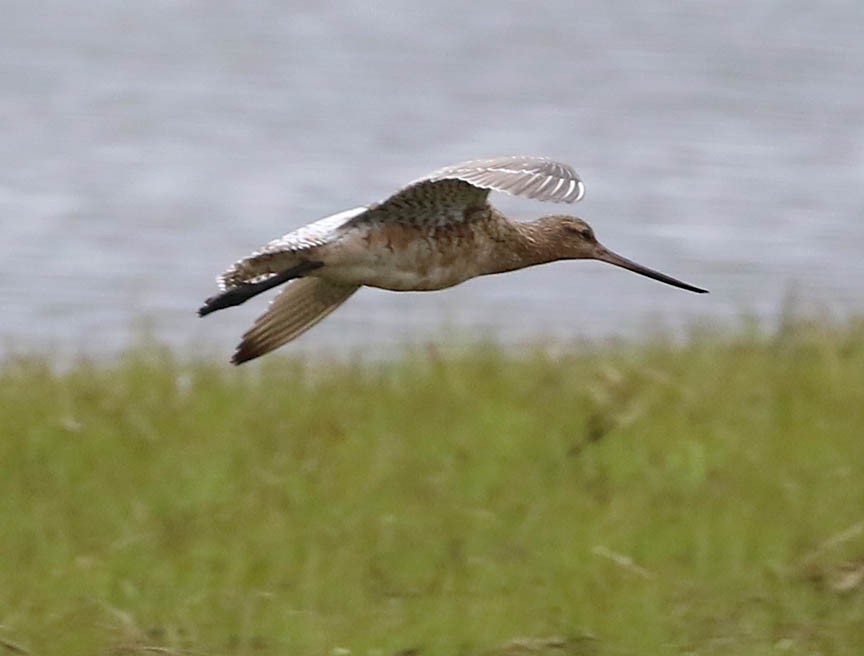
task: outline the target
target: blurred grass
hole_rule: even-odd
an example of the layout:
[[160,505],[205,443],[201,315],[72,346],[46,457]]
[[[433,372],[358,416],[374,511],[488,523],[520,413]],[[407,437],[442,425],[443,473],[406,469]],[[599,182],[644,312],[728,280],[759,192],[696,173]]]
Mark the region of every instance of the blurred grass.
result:
[[275,356],[242,370],[214,362],[182,362],[159,348],[141,348],[112,363],[81,363],[56,372],[46,357],[9,358],[0,367],[0,648],[34,654],[415,654],[863,654],[864,637],[864,323],[824,324],[790,321],[770,336],[747,328],[728,334],[703,331],[678,344],[667,340],[511,351],[481,344],[445,357],[430,349],[378,363],[320,362]]

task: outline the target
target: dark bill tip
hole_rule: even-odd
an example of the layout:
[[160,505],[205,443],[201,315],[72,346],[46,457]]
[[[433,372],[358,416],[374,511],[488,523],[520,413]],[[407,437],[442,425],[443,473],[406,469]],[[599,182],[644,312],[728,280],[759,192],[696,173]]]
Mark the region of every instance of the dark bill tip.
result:
[[708,290],[694,286],[634,262],[609,250],[604,247],[600,247],[595,257],[597,259],[664,283],[673,286],[696,293],[709,293]]

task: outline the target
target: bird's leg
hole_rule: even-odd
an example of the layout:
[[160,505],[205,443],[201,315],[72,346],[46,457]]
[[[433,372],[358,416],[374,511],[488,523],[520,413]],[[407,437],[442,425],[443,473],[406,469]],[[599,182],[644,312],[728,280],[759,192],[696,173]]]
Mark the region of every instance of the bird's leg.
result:
[[198,315],[202,317],[208,314],[218,310],[242,304],[248,299],[293,279],[301,277],[307,272],[321,267],[324,263],[306,261],[259,282],[253,283],[242,283],[207,299],[198,311]]

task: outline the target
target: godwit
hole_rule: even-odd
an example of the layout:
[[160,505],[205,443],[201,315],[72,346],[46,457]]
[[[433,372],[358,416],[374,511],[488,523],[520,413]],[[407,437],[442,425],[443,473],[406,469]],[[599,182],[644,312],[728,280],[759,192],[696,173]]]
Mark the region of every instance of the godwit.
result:
[[363,285],[398,291],[427,291],[451,287],[473,277],[504,272],[563,259],[597,259],[692,292],[706,291],[638,264],[609,250],[597,241],[590,226],[580,218],[563,215],[544,216],[532,222],[515,222],[486,202],[490,189],[544,201],[572,203],[581,199],[585,188],[572,167],[542,157],[514,156],[465,162],[444,168],[414,182],[378,204],[351,209],[313,222],[267,244],[260,250],[232,265],[219,279],[222,292],[206,300],[198,312],[200,316],[242,303],[257,294],[292,280],[244,335],[231,360],[236,365],[268,353],[300,335],[332,312]]

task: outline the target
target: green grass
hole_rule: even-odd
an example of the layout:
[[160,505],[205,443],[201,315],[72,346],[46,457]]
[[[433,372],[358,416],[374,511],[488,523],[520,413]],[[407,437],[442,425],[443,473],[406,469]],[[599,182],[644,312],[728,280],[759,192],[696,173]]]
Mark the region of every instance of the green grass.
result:
[[864,326],[854,320],[842,325],[789,324],[776,333],[693,334],[684,344],[667,341],[510,350],[480,344],[446,356],[420,351],[379,363],[325,362],[276,355],[241,370],[216,362],[182,362],[159,349],[141,349],[110,363],[80,363],[58,372],[43,358],[9,358],[0,368],[0,651],[66,655],[138,653],[359,655],[424,654],[850,654],[864,651]]

